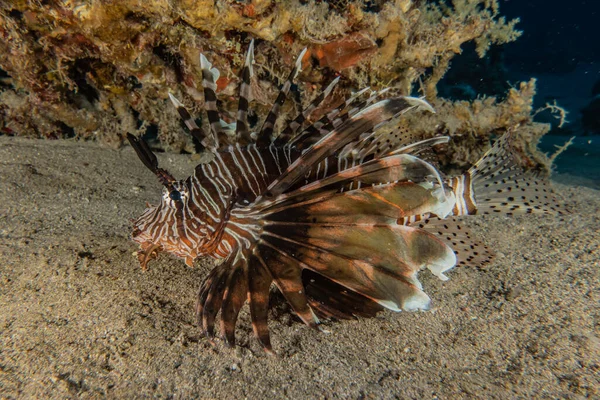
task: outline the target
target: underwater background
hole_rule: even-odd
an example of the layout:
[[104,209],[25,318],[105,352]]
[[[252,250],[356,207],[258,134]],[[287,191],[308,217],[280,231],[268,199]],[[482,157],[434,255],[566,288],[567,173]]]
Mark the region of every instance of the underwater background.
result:
[[543,108],[545,104],[555,102],[567,111],[567,122],[559,129],[557,120],[546,112],[538,114],[534,120],[553,124],[550,132],[542,137],[539,147],[542,151],[551,153],[574,136],[573,142],[554,162],[555,179],[600,188],[600,112],[600,34],[598,28],[600,13],[600,1],[581,0],[568,2],[547,0],[505,0],[500,3],[502,13],[507,19],[520,18],[517,28],[524,32],[516,41],[492,48],[483,60],[478,58],[472,45],[463,46],[464,52],[453,60],[451,69],[441,83],[440,92],[451,98],[470,100],[481,94],[500,96],[507,91],[511,83],[522,81],[533,77],[537,79],[537,93],[534,99],[534,109]]

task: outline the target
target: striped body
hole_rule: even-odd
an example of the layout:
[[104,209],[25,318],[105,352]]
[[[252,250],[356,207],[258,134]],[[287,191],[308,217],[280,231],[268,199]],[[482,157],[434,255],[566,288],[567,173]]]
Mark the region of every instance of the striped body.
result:
[[449,185],[452,189],[456,202],[451,214],[455,216],[472,215],[477,214],[477,207],[474,196],[474,192],[472,184],[471,174],[468,171],[466,174],[452,178],[449,183]]
[[[291,146],[278,147],[274,143],[262,148],[254,144],[245,146],[236,145],[227,147],[216,153],[214,159],[207,163],[198,165],[193,175],[183,181],[173,184],[183,200],[178,202],[172,199],[170,192],[166,190],[159,206],[148,208],[135,223],[133,239],[140,244],[151,242],[159,245],[166,251],[184,259],[190,264],[196,257],[209,256],[219,259],[226,258],[234,251],[239,251],[249,247],[247,242],[256,228],[231,221],[231,213],[237,209],[249,210],[257,197],[266,190],[269,184],[292,164],[302,154]],[[351,157],[338,157],[334,155],[326,158],[320,162],[304,176],[296,186],[301,186],[324,179],[337,173],[360,165],[359,160]],[[371,186],[359,180],[338,188],[340,192]],[[414,215],[410,217],[397,219],[398,225],[408,225],[421,220],[422,215]]]

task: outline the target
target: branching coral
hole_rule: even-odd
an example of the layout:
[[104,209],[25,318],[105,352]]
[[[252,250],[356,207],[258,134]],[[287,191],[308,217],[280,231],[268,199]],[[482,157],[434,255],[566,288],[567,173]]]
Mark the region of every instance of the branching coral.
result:
[[[481,57],[492,44],[502,44],[516,39],[521,33],[514,28],[517,21],[507,22],[499,13],[497,0],[453,0],[451,4],[438,1],[412,0],[380,1],[287,1],[254,0],[247,2],[228,0],[162,0],[48,1],[20,0],[0,5],[0,68],[10,76],[0,84],[0,131],[12,134],[33,134],[42,137],[62,137],[72,135],[83,138],[95,137],[104,142],[119,145],[126,132],[145,129],[148,124],[156,124],[159,134],[155,146],[177,151],[193,151],[188,138],[181,132],[175,112],[167,101],[167,92],[172,91],[191,108],[202,109],[199,81],[199,53],[204,52],[221,72],[218,88],[226,97],[225,103],[234,102],[239,70],[250,38],[256,38],[256,64],[255,101],[259,113],[264,114],[293,58],[303,47],[308,47],[310,56],[299,79],[299,88],[305,104],[335,75],[343,75],[341,90],[346,91],[368,85],[376,88],[389,87],[396,92],[411,94],[422,79],[424,93],[440,112],[419,126],[424,136],[444,132],[455,136],[479,138],[483,142],[490,132],[520,123],[531,124],[531,97],[535,89],[532,82],[510,92],[506,100],[481,99],[471,103],[454,103],[437,98],[437,84],[464,43],[474,42]],[[457,149],[447,161],[460,165],[473,159]],[[234,108],[229,104],[222,104],[223,108]]]

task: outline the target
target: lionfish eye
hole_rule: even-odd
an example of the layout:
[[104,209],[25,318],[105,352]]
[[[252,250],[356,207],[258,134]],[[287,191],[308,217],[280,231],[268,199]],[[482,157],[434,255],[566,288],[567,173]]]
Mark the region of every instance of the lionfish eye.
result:
[[182,197],[180,192],[176,190],[174,190],[169,193],[170,200],[171,198],[173,201],[177,201],[181,200]]

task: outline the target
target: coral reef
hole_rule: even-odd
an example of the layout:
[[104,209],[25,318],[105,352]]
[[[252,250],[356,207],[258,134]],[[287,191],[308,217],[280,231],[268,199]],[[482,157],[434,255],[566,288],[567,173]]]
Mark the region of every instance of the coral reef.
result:
[[451,4],[440,1],[408,0],[384,1],[301,1],[165,0],[49,1],[18,0],[0,5],[0,133],[53,138],[74,137],[93,138],[118,147],[127,132],[144,131],[153,124],[159,134],[153,146],[173,151],[194,151],[191,142],[182,131],[175,111],[167,100],[171,91],[195,112],[204,107],[200,87],[199,53],[204,52],[221,72],[217,85],[225,100],[221,108],[233,110],[234,96],[245,48],[251,38],[256,39],[254,102],[258,113],[265,114],[296,53],[306,46],[308,50],[298,85],[297,104],[288,105],[284,117],[309,101],[336,75],[343,76],[337,98],[351,90],[367,86],[377,89],[389,87],[392,93],[415,94],[420,89],[439,113],[417,124],[424,137],[443,133],[462,137],[442,162],[460,166],[476,160],[487,143],[489,135],[517,124],[524,125],[531,146],[548,129],[531,121],[531,99],[535,91],[534,82],[522,83],[519,89],[511,89],[504,101],[482,97],[472,102],[452,102],[438,98],[437,85],[464,43],[474,42],[478,56],[483,57],[490,46],[514,41],[521,33],[515,29],[516,20],[507,22],[500,14],[497,0],[453,0]]

